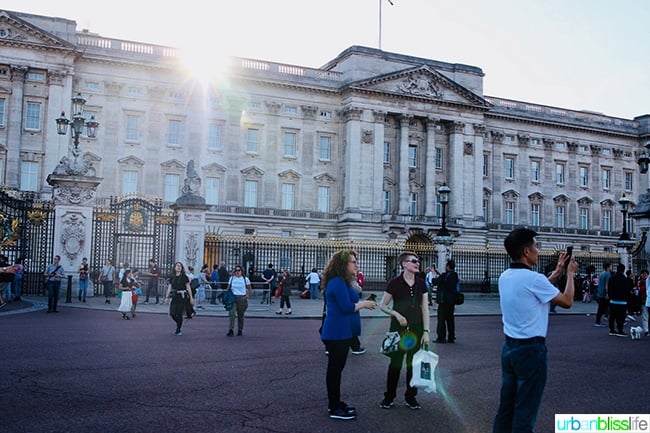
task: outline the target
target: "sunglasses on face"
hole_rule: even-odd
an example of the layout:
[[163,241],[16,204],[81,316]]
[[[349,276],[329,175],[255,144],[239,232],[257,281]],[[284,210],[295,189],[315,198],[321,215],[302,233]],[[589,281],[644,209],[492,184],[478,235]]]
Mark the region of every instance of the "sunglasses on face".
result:
[[407,262],[415,264],[419,264],[421,263],[420,260],[416,259],[409,259],[404,261]]
[[235,268],[235,272],[242,272],[242,269],[238,269],[240,268],[236,269]]

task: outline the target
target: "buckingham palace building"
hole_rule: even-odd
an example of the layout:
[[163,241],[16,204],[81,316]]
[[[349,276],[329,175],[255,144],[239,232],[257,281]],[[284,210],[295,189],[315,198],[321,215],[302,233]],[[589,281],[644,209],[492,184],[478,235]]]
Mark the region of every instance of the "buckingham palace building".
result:
[[[132,194],[157,198],[166,204],[174,204],[187,186],[188,165],[199,178],[198,193],[205,200],[205,232],[223,235],[305,239],[353,239],[359,242],[434,243],[444,227],[456,248],[501,247],[505,234],[518,225],[537,230],[542,248],[560,249],[569,244],[584,254],[616,253],[622,230],[629,234],[629,249],[639,248],[647,227],[633,216],[648,185],[648,176],[639,168],[650,144],[650,114],[627,119],[487,95],[482,90],[486,76],[479,66],[443,62],[353,45],[319,68],[276,63],[270,60],[231,57],[216,66],[208,86],[188,74],[175,48],[134,41],[120,40],[78,29],[74,20],[0,10],[0,183],[13,190],[30,191],[45,201],[55,194],[51,176],[64,173],[74,159],[72,171],[99,179],[92,195],[93,204]],[[75,120],[71,100],[83,97],[84,131],[75,139],[57,132],[57,119]]]

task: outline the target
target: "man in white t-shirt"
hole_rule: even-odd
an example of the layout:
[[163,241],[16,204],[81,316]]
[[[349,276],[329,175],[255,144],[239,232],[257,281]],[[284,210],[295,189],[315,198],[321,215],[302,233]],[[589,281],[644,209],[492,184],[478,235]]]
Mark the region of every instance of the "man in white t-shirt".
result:
[[[545,340],[547,334],[549,313],[551,303],[566,308],[572,307],[574,295],[574,276],[579,266],[573,257],[568,257],[566,253],[562,254],[554,271],[548,278],[543,274],[531,270],[538,262],[538,251],[535,237],[537,233],[530,229],[519,228],[512,231],[504,241],[505,249],[513,262],[510,267],[501,274],[498,283],[503,326],[505,338],[502,349],[501,361],[502,371],[502,384],[500,392],[500,403],[493,423],[493,433],[533,432],[546,381],[547,371],[547,352]],[[567,264],[566,289],[562,292],[551,283],[562,275]]]

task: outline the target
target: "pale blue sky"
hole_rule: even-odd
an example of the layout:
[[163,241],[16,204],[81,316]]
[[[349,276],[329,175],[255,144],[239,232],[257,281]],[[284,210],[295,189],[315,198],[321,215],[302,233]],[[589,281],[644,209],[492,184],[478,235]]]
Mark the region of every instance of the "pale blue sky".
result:
[[[394,6],[383,0],[382,50],[449,62],[473,65],[484,69],[484,94],[571,109],[584,109],[630,119],[650,112],[650,0],[393,0]],[[319,67],[350,46],[360,45],[378,48],[379,41],[379,0],[221,0],[210,2],[190,0],[157,4],[149,2],[117,0],[98,2],[23,0],[3,0],[0,8],[75,20],[79,27],[104,36],[173,46],[181,48],[194,44],[206,50],[208,62],[212,53],[255,58],[310,67]]]

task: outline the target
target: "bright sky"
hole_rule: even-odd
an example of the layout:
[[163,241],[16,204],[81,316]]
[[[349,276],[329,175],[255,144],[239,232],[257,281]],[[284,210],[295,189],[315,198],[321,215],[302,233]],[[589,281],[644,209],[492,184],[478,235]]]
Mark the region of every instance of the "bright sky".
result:
[[225,1],[185,0],[181,2],[141,2],[136,0],[84,1],[3,0],[0,7],[9,10],[67,18],[77,22],[78,27],[108,37],[184,48],[193,45],[205,50],[205,58],[209,60],[212,53],[254,58],[309,67],[319,67],[353,44],[379,48],[379,3],[382,2],[382,50],[448,62],[478,66],[484,71],[484,95],[506,98],[571,109],[588,110],[630,119],[650,112],[650,58],[648,47],[650,39],[650,0],[392,0],[393,6],[386,0],[236,0]]

